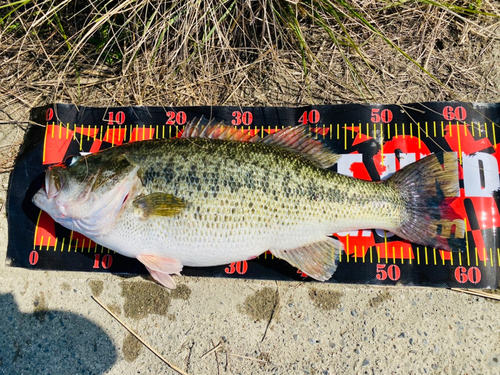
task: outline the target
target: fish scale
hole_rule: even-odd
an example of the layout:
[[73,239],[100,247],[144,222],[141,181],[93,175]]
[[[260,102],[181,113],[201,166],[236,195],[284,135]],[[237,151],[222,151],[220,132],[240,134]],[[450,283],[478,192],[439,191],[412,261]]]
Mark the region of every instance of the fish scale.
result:
[[[255,138],[236,141],[230,139],[239,133],[224,127],[209,125],[185,132],[191,137],[130,143],[81,158],[67,168],[55,167],[46,174],[49,181],[56,181],[38,192],[33,201],[50,214],[63,206],[67,197],[71,199],[73,223],[77,228],[90,228],[93,241],[127,256],[135,257],[144,263],[155,279],[169,287],[176,286],[168,274],[179,273],[183,266],[213,266],[253,258],[268,250],[319,280],[327,280],[335,270],[337,257],[342,248],[340,242],[329,237],[332,233],[356,229],[379,228],[403,234],[413,241],[433,245],[438,243],[444,248],[446,244],[436,232],[435,220],[442,220],[437,202],[426,197],[437,195],[436,182],[440,180],[447,197],[458,192],[456,162],[453,170],[451,158],[444,170],[439,159],[433,156],[416,163],[383,182],[368,182],[339,174],[326,168],[336,159],[324,145],[312,139],[305,128],[286,129],[261,140]],[[109,203],[100,201],[101,196],[125,197],[111,201],[122,206],[104,211],[118,214],[105,218],[98,207]],[[80,190],[92,192],[92,198],[75,205]],[[406,221],[416,226],[415,232],[399,227]],[[425,220],[434,223],[428,229]],[[69,225],[66,216],[63,225]],[[57,222],[57,213],[52,215]]]

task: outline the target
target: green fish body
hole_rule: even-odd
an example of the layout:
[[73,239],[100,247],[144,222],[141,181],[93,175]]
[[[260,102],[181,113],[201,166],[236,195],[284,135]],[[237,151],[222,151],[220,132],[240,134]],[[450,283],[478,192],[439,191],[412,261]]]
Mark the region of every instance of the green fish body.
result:
[[[253,258],[268,250],[318,280],[328,280],[335,270],[341,242],[328,236],[337,232],[360,229],[379,228],[393,232],[413,242],[448,250],[448,243],[439,231],[439,224],[449,212],[442,208],[443,199],[458,195],[458,178],[455,158],[445,153],[442,160],[432,155],[411,165],[382,182],[369,182],[341,175],[328,169],[338,158],[319,142],[313,139],[305,127],[288,128],[265,138],[250,137],[247,133],[219,125],[192,125],[186,129],[182,138],[137,142],[111,148],[92,155],[78,158],[68,167],[56,166],[47,171],[45,187],[35,195],[34,202],[60,223],[123,255],[136,258],[143,262],[154,278],[167,287],[176,287],[169,274],[178,274],[184,265],[198,267],[219,265]],[[463,229],[459,221],[455,221],[455,233]]]

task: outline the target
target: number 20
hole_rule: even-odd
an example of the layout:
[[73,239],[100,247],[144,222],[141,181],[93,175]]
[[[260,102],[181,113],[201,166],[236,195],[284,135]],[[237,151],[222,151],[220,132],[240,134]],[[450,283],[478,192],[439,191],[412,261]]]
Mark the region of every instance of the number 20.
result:
[[183,125],[185,124],[187,120],[187,116],[185,112],[183,111],[176,112],[174,111],[169,111],[166,113],[167,117],[166,124],[169,125]]

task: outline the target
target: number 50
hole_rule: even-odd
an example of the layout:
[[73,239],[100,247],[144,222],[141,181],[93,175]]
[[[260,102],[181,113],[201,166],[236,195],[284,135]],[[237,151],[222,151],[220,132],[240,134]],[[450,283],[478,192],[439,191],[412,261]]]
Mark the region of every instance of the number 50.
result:
[[400,268],[396,265],[392,264],[387,267],[387,270],[385,269],[387,265],[385,264],[377,264],[377,271],[376,278],[379,280],[385,280],[388,278],[393,281],[397,281],[400,278],[401,274]]
[[393,117],[392,111],[388,109],[384,109],[382,110],[379,108],[372,108],[371,117],[371,121],[374,123],[380,123],[378,122],[388,123],[392,121]]

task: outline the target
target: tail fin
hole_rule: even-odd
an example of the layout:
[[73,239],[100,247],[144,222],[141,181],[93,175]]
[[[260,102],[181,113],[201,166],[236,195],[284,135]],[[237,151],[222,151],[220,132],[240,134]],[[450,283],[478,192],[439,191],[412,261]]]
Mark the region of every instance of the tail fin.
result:
[[394,231],[397,235],[414,243],[446,250],[463,250],[465,245],[465,226],[464,221],[449,205],[460,193],[458,178],[457,158],[452,153],[437,153],[420,160],[404,168],[389,178],[387,182],[399,191],[404,201],[406,206],[402,221],[398,229]]

